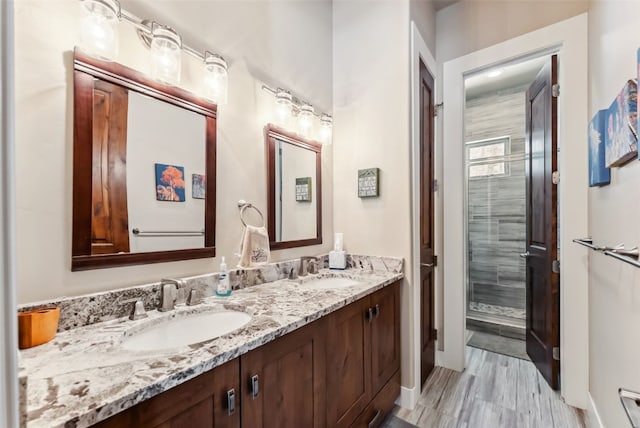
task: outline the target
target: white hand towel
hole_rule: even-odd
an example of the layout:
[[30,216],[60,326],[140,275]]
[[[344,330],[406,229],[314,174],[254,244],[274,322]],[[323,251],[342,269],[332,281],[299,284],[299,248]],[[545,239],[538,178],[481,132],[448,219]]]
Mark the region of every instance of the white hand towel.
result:
[[240,258],[238,266],[244,268],[255,267],[264,265],[268,263],[270,259],[270,250],[268,233],[265,227],[258,227],[247,225],[244,231],[241,243]]

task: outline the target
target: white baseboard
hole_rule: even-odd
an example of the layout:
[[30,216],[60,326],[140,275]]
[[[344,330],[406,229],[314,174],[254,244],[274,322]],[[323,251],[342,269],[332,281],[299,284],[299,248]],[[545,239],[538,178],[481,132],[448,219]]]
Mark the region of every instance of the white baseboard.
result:
[[419,395],[417,387],[411,388],[401,387],[401,391],[400,395],[396,401],[395,404],[401,407],[409,410],[413,410],[418,400]]
[[591,394],[588,394],[587,413],[587,426],[590,428],[604,428],[604,424],[603,424],[599,414],[592,397]]

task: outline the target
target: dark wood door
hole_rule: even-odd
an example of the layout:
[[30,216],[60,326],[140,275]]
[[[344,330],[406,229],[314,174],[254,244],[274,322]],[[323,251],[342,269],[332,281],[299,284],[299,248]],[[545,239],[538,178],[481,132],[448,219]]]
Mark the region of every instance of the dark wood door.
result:
[[110,254],[130,251],[129,240],[126,177],[126,150],[127,136],[128,90],[124,87],[96,79],[94,86],[93,97],[92,182],[91,254]]
[[330,315],[327,321],[327,347],[326,351],[327,369],[327,422],[329,426],[340,427],[348,427],[369,403],[371,396],[371,339],[369,321],[366,316],[370,304],[370,298],[366,297]]
[[557,99],[553,94],[553,85],[557,84],[558,62],[555,54],[543,68],[529,88],[526,95],[526,189],[527,199],[526,252],[520,256],[526,257],[526,299],[527,303],[526,342],[527,353],[540,372],[552,388],[558,389],[559,361],[554,358],[554,348],[559,348],[559,274],[553,272],[552,266],[557,257],[557,187],[553,182],[552,173],[557,170]]
[[371,362],[372,394],[375,395],[400,368],[400,305],[399,282],[396,283],[372,294],[370,304],[373,311],[373,318],[370,323],[371,329]]
[[434,130],[433,126],[434,112],[434,101],[433,94],[434,80],[422,61],[420,65],[420,195],[420,310],[421,321],[420,334],[421,358],[421,384],[423,385],[434,367],[435,361],[434,295],[434,267],[436,263],[434,252],[434,169],[433,162]]
[[297,330],[241,356],[241,381],[243,385],[241,413],[243,426],[255,428],[281,427],[326,427],[326,400],[325,333],[322,327],[324,319]]
[[240,428],[239,398],[240,394],[239,383],[239,360],[235,359],[215,369],[156,396],[95,425],[99,428]]

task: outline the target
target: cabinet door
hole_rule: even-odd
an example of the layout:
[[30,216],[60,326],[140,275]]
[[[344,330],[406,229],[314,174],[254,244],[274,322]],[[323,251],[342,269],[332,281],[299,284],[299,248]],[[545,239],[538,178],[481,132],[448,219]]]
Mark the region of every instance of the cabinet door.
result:
[[400,303],[399,282],[395,283],[371,295],[371,306],[374,311],[374,317],[371,323],[371,351],[372,395],[376,395],[400,367],[400,321],[399,317]]
[[297,330],[241,356],[242,410],[242,426],[253,428],[288,427],[325,427],[326,383],[324,319]]
[[370,322],[365,315],[369,307],[369,298],[367,297],[341,309],[328,317],[327,324],[327,418],[328,426],[343,427],[349,426],[368,404],[372,396],[371,391],[371,359]]
[[[184,427],[193,428],[240,428],[240,415],[238,403],[240,393],[239,388],[239,360],[235,359],[223,365],[124,411],[96,425],[101,428],[180,428]],[[235,396],[235,410],[229,408],[228,392],[234,391]]]

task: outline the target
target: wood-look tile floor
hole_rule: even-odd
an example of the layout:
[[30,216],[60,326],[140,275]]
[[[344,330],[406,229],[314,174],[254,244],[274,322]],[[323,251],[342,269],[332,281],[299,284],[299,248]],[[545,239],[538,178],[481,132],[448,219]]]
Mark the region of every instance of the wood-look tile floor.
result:
[[395,407],[394,414],[405,421],[423,428],[585,428],[584,411],[566,405],[557,393],[553,391],[539,374],[532,362],[467,346],[467,367],[463,374],[440,367],[436,367],[427,380],[424,390],[414,410]]

